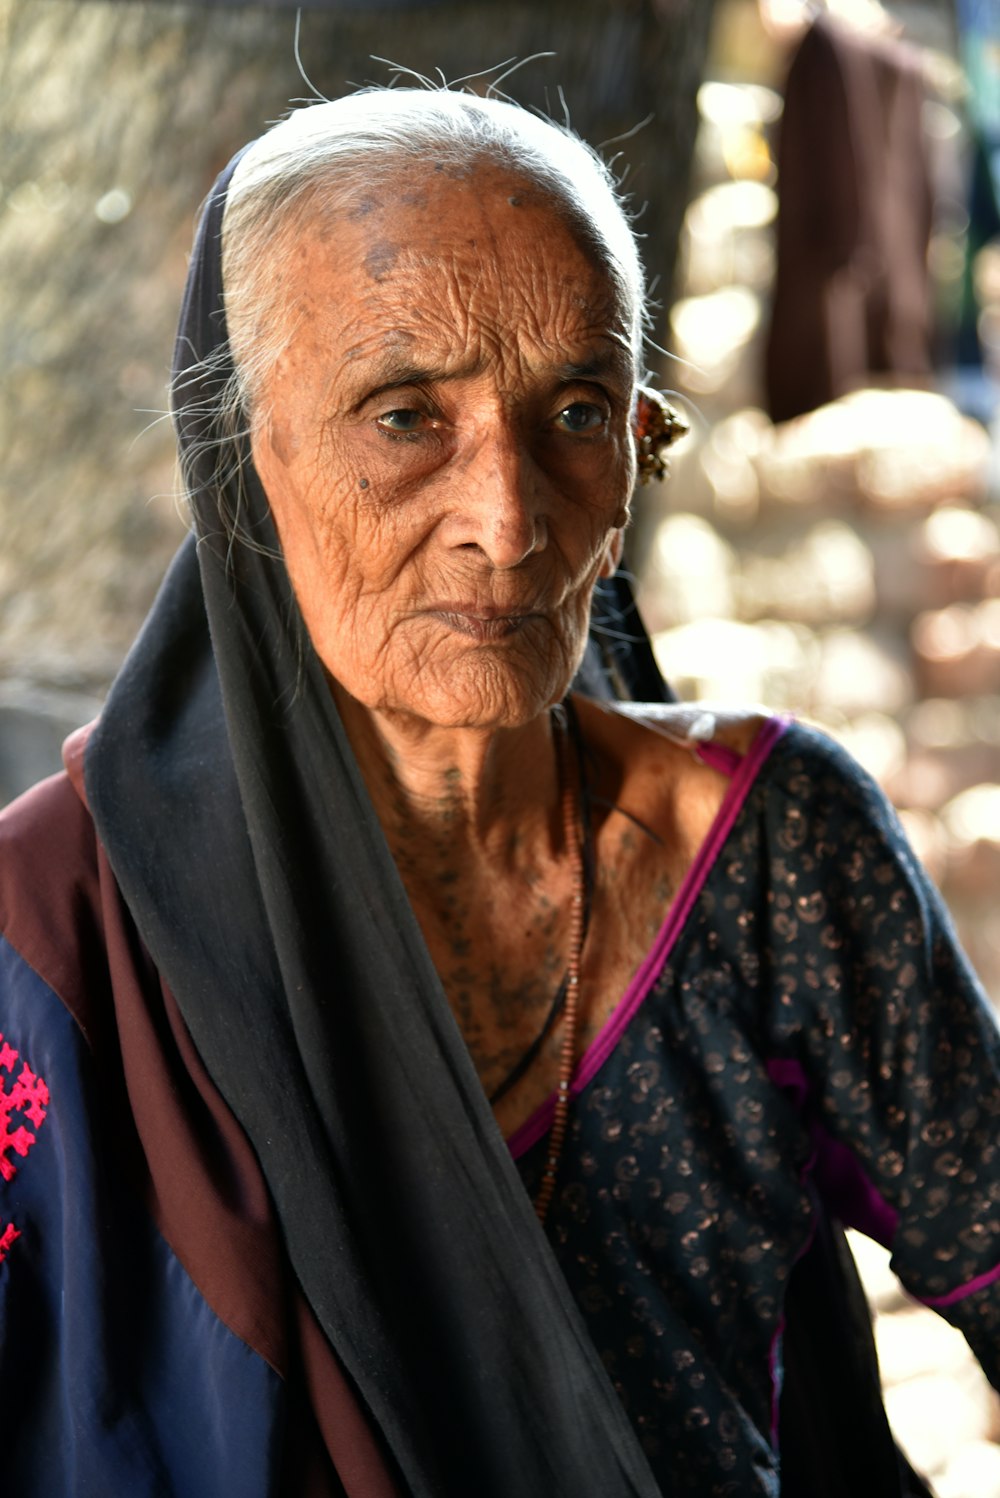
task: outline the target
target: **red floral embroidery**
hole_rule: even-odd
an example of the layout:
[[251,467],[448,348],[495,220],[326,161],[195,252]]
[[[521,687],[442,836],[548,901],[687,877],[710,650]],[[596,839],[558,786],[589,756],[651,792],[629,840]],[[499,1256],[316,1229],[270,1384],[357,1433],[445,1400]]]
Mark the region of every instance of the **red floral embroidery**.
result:
[[6,1258],[10,1248],[15,1240],[21,1236],[20,1232],[15,1228],[13,1223],[8,1223],[0,1236],[0,1264],[2,1264]]
[[[22,1122],[12,1129],[12,1114],[21,1114],[37,1128],[43,1123],[50,1098],[49,1091],[43,1079],[35,1075],[26,1063],[22,1063],[19,1074],[9,1087],[3,1085],[4,1079],[0,1075],[0,1179],[9,1182],[16,1175],[17,1167],[10,1157],[12,1153],[23,1159],[36,1141],[36,1136]],[[0,1036],[0,1071],[12,1073],[20,1055]],[[0,1263],[13,1238],[8,1236],[12,1230],[9,1226],[0,1240]]]

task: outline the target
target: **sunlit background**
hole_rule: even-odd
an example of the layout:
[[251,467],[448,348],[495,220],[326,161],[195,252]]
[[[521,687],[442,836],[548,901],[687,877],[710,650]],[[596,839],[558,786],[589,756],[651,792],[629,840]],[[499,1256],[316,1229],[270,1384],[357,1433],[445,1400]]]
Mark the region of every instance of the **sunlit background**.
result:
[[[552,49],[560,56],[526,68],[524,88],[561,117],[560,82],[573,118],[593,140],[625,135],[649,112],[650,124],[607,152],[628,168],[660,300],[651,369],[687,405],[693,429],[665,491],[641,490],[629,557],[662,670],[683,697],[761,703],[806,715],[828,727],[885,786],[951,908],[964,943],[995,1002],[1000,1003],[1000,228],[994,185],[1000,148],[1000,4],[974,0],[938,0],[878,6],[871,0],[830,2],[860,34],[903,36],[923,82],[919,148],[932,194],[926,260],[933,313],[929,378],[877,370],[816,408],[774,423],[764,373],[774,295],[785,80],[806,19],[799,0],[731,0],[657,5],[578,0],[577,5],[408,6],[377,23],[353,5],[322,21],[306,13],[301,44],[307,72],[328,93],[385,73],[370,52],[430,70],[460,38],[469,67]],[[0,418],[0,802],[57,764],[62,733],[94,714],[182,531],[170,436],[162,417],[171,332],[196,205],[231,150],[305,92],[291,57],[291,22],[259,9],[209,15],[183,6],[0,0],[0,110],[6,138],[0,169],[0,301],[6,387]],[[890,1416],[914,1463],[932,1477],[939,1498],[1000,1498],[1000,1415],[961,1338],[936,1317],[905,1304],[879,1250],[857,1247],[874,1305]],[[688,18],[666,45],[653,13]]]

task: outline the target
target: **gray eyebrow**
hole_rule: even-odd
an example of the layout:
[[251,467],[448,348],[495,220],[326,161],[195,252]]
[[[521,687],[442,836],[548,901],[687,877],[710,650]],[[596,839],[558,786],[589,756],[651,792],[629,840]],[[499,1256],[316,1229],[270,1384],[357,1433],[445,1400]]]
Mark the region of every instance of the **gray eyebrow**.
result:
[[591,357],[582,361],[565,363],[559,370],[560,376],[568,382],[578,379],[587,379],[600,378],[609,374],[620,375],[631,363],[631,356],[625,350],[615,347],[605,352],[596,353]]
[[[413,385],[437,384],[455,381],[476,372],[466,367],[447,369],[433,365],[423,365],[397,358],[390,353],[377,358],[366,372],[364,400],[368,400],[397,389]],[[621,376],[631,368],[631,354],[629,349],[612,345],[609,349],[597,351],[583,360],[569,362],[557,367],[555,372],[559,380],[569,383],[578,380],[600,379],[609,375]]]
[[373,398],[398,388],[414,385],[443,383],[463,377],[469,371],[462,369],[445,370],[438,366],[422,365],[401,362],[391,358],[379,359],[367,373],[365,400]]

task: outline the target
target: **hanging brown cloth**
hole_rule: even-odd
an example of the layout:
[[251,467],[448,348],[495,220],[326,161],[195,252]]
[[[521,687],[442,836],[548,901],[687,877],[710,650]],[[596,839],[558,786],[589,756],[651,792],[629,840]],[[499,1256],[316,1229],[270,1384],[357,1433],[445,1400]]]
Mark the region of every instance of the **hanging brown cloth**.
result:
[[774,421],[790,419],[865,385],[926,385],[931,373],[930,337],[931,317],[927,253],[933,208],[929,164],[922,129],[923,85],[919,57],[913,48],[893,38],[856,31],[830,16],[820,15],[807,32],[790,66],[777,156],[779,201],[776,284],[766,358],[767,402]]

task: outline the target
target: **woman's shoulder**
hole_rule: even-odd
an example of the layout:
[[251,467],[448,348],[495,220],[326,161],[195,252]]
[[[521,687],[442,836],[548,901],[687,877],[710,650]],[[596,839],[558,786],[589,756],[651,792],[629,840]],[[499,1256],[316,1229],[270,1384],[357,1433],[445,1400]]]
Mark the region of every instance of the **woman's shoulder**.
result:
[[714,829],[724,807],[735,805],[754,781],[780,728],[779,720],[762,711],[729,711],[703,705],[621,704],[578,702],[581,730],[595,761],[605,766],[600,787],[607,801],[649,830],[671,854],[670,877],[680,879]]
[[95,829],[86,804],[82,778],[82,750],[86,735],[81,732],[66,742],[64,770],[41,781],[0,811],[0,930],[6,930],[16,912],[29,899],[41,904],[58,902],[57,890],[68,885],[74,886],[96,871],[97,845]]
[[668,758],[731,773],[742,760],[752,753],[773,745],[789,724],[787,718],[757,706],[731,706],[712,703],[660,703],[617,702],[591,707],[605,719],[608,737],[618,742],[627,756]]
[[617,703],[611,706],[588,704],[582,719],[585,736],[593,736],[621,764],[621,785],[634,787],[634,799],[655,822],[662,814],[690,848],[707,834],[724,803],[737,808],[753,793],[775,812],[783,805],[791,815],[824,815],[824,809],[854,807],[881,824],[895,820],[883,792],[844,747],[819,726],[759,707],[733,707],[711,703],[663,704]]
[[83,1011],[85,976],[99,961],[103,969],[104,911],[100,844],[82,791],[82,739],[74,734],[65,751],[66,770],[39,783],[0,811],[0,942],[43,981],[79,1019]]
[[611,710],[630,722],[652,731],[680,747],[697,754],[703,747],[713,745],[742,757],[751,751],[761,732],[787,723],[787,719],[759,706],[735,706],[704,702],[692,703],[644,703],[629,702],[612,704]]
[[869,792],[875,783],[849,751],[825,728],[794,715],[757,706],[735,706],[710,702],[666,703],[615,703],[604,709],[622,726],[622,738],[630,737],[634,746],[641,744],[653,755],[666,744],[690,758],[731,774],[745,761],[755,774],[767,767],[767,780],[798,792],[822,782],[828,789],[843,784]]

